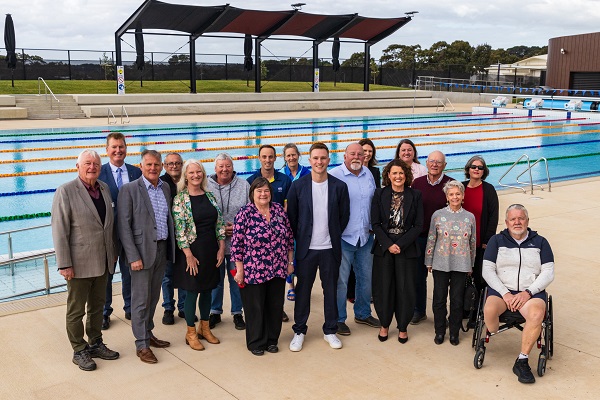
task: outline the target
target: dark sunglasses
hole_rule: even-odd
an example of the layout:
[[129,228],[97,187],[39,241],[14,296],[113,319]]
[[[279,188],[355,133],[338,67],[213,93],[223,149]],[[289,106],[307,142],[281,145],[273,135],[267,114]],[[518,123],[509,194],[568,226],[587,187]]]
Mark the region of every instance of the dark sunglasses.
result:
[[476,170],[475,169],[481,170],[479,171],[484,171],[485,169],[485,167],[483,166],[472,165],[471,164],[470,169]]

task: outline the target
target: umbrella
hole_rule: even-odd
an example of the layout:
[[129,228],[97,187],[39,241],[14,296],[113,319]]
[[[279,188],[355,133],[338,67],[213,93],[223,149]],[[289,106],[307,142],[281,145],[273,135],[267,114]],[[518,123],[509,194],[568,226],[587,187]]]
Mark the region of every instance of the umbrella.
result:
[[337,82],[337,71],[339,71],[340,67],[339,58],[340,46],[340,42],[338,37],[337,36],[334,40],[332,48],[332,59],[334,75],[334,86],[336,86]]
[[244,46],[244,70],[248,72],[247,77],[247,86],[249,86],[249,72],[253,69],[252,48],[253,47],[252,42],[252,37],[249,33],[245,35]]
[[[136,59],[135,64],[138,70],[143,71],[145,65],[144,52],[144,42],[142,28],[140,23],[138,23],[135,32]],[[140,73],[140,86],[143,87],[142,75]]]
[[249,33],[245,35],[244,46],[244,70],[249,71],[253,70],[252,48],[253,47],[252,42],[252,37]]
[[14,70],[16,67],[16,52],[15,54],[16,46],[15,33],[14,26],[11,14],[7,14],[5,24],[4,37],[5,47],[7,51],[7,55],[6,59],[8,68],[12,70],[12,87],[14,87]]

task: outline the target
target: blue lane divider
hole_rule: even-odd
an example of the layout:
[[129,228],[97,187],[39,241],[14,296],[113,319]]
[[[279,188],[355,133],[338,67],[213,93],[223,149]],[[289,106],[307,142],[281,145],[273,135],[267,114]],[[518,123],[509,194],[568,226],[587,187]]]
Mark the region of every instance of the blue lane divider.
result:
[[[304,126],[302,127],[293,128],[287,127],[269,128],[249,129],[251,128],[228,130],[221,130],[206,132],[153,133],[150,135],[146,133],[142,134],[127,134],[125,138],[140,137],[149,137],[147,136],[158,137],[190,135],[228,134],[235,133],[254,133],[258,130],[262,132],[290,130],[295,130],[311,128],[311,126]],[[492,117],[467,117],[463,118],[459,121],[455,118],[451,119],[442,119],[419,121],[407,121],[399,122],[377,123],[368,126],[383,126],[396,125],[419,124],[425,124],[433,122],[451,122],[478,121],[519,118],[514,116],[506,117]],[[1,140],[0,144],[11,144],[34,143],[72,141],[95,140],[106,140],[106,135],[102,136],[94,136],[82,138],[56,138],[36,139],[14,140]],[[332,125],[319,126],[320,129],[326,129],[356,127],[362,127],[366,123],[358,123],[354,124]],[[431,129],[449,129],[453,126],[436,126]],[[559,119],[555,121],[560,121],[565,119]],[[239,139],[244,141],[244,138]]]

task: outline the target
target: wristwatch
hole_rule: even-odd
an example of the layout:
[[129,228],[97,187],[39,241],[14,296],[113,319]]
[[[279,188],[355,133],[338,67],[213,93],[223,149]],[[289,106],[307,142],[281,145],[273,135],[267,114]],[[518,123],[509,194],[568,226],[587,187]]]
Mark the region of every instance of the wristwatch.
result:
[[525,289],[525,293],[526,291],[529,295],[531,299],[533,296],[532,292],[528,289]]

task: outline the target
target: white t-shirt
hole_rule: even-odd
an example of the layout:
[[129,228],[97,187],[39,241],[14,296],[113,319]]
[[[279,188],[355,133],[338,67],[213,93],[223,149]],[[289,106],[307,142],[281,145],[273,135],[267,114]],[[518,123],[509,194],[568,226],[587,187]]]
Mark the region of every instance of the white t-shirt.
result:
[[312,181],[313,222],[312,233],[309,249],[317,250],[332,249],[331,239],[329,234],[328,217],[328,180],[323,181],[325,182],[319,183]]

